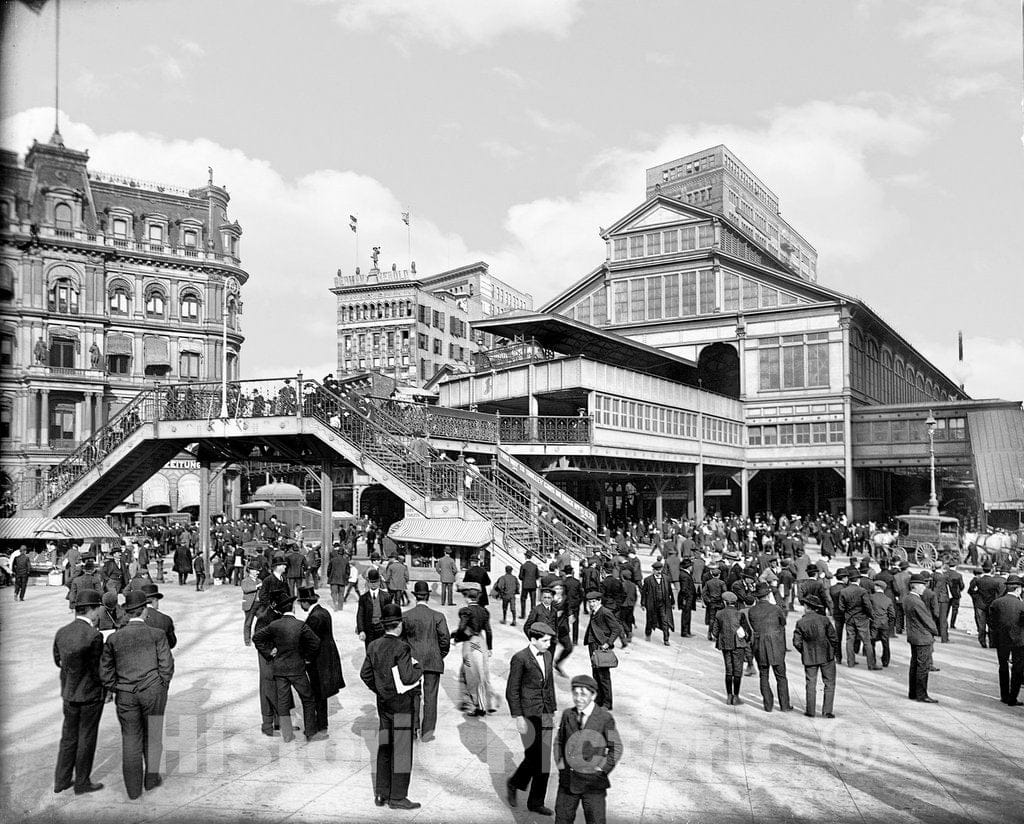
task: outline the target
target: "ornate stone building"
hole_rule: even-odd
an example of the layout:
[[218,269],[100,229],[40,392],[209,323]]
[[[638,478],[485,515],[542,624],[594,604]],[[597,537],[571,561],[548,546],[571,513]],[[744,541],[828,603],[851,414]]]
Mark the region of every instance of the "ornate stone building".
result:
[[[0,373],[2,380],[0,462],[6,481],[27,497],[46,467],[59,463],[141,390],[160,381],[219,381],[226,361],[229,378],[237,376],[241,343],[239,287],[249,279],[240,262],[240,225],[227,217],[228,191],[209,180],[205,186],[187,190],[88,169],[88,153],[66,148],[57,132],[48,143],[33,142],[22,162],[12,151],[0,152]],[[222,350],[226,323],[227,351]]]

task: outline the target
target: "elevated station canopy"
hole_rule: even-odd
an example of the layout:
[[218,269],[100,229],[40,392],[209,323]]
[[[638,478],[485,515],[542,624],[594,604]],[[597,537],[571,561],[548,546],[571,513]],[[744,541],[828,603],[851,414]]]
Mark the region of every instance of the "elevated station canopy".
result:
[[585,357],[595,361],[646,373],[692,386],[697,386],[697,368],[694,362],[612,332],[554,313],[512,313],[472,322],[471,327],[507,339],[532,339],[545,348],[566,356]]

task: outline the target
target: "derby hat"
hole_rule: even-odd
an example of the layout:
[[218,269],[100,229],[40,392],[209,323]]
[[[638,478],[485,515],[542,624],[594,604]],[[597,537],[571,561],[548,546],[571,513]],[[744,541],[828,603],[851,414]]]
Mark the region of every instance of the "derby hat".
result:
[[1024,581],[1019,575],[1015,574],[1010,574],[1007,578],[1005,582],[1005,587],[1017,586],[1021,586]]
[[156,584],[152,583],[146,583],[141,586],[141,591],[145,593],[148,598],[155,598],[159,599],[165,596],[161,593],[160,593]]
[[425,580],[419,580],[414,583],[413,590],[415,595],[430,594],[430,586]]
[[754,593],[755,597],[760,598],[767,597],[770,593],[770,587],[766,582],[762,581],[756,585]]
[[376,567],[371,567],[366,574],[366,581],[379,581],[381,576],[379,571]]
[[930,576],[929,576],[924,572],[919,572],[911,575],[909,583],[912,584],[928,584],[930,580]]
[[132,590],[125,593],[124,607],[125,611],[130,612],[140,609],[148,604],[148,598],[145,592],[138,590]]
[[103,602],[100,593],[94,589],[86,589],[79,593],[75,605],[77,607],[92,607],[101,606]]
[[402,622],[402,612],[400,607],[395,604],[385,604],[381,609],[381,622],[385,628],[393,628]]
[[291,606],[296,599],[296,596],[293,596],[286,592],[282,592],[273,605],[274,610],[282,613],[290,609]]
[[804,597],[803,602],[806,607],[809,607],[817,611],[823,610],[824,606],[821,600],[816,595],[809,595]]

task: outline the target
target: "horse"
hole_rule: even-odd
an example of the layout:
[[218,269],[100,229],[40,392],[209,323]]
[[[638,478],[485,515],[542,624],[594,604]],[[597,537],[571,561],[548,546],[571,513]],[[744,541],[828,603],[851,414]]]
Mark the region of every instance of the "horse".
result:
[[1011,553],[1016,549],[1017,536],[1001,531],[977,532],[963,532],[963,545],[967,550],[967,559],[974,563],[984,562],[979,556],[979,549],[985,551],[986,559],[997,565],[1005,561],[1012,561]]

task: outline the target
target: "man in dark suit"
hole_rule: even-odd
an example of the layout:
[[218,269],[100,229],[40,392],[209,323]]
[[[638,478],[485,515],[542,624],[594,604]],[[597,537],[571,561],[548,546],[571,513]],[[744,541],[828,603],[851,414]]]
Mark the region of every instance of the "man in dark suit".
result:
[[520,619],[526,619],[526,602],[529,597],[531,610],[536,606],[539,570],[529,554],[520,568],[518,577],[521,583],[520,604]]
[[383,607],[392,602],[391,595],[381,588],[381,578],[379,570],[371,567],[367,572],[366,578],[368,586],[368,590],[360,595],[357,603],[356,626],[356,633],[367,648],[372,641],[383,637],[385,631],[382,621]]
[[769,602],[770,586],[763,581],[756,584],[755,595],[757,601],[749,610],[748,619],[752,632],[751,646],[758,665],[761,693],[765,712],[771,712],[775,703],[769,679],[769,669],[774,673],[779,697],[779,709],[786,713],[791,708],[785,660],[786,644],[786,612],[780,607]]
[[695,582],[692,573],[692,561],[691,557],[681,558],[678,576],[678,590],[677,605],[681,612],[680,617],[680,627],[681,637],[692,637],[691,626],[692,613],[696,608],[697,595]]
[[968,588],[968,595],[972,598],[979,643],[983,648],[988,646],[987,619],[987,612],[990,605],[1006,591],[1002,579],[992,575],[992,563],[986,562],[979,570],[975,569],[975,575]]
[[903,608],[903,601],[909,593],[909,583],[911,575],[908,561],[904,560],[899,562],[899,571],[893,575],[894,605],[896,616],[895,634],[902,634],[905,630],[905,616]]
[[868,668],[873,670],[882,668],[876,664],[870,631],[873,607],[868,589],[871,585],[869,578],[861,578],[859,574],[850,576],[849,582],[839,595],[839,606],[842,611],[845,622],[846,636],[846,663],[849,668],[857,665],[856,654],[858,646],[862,647],[867,661]]
[[91,773],[96,747],[98,729],[104,702],[104,691],[98,674],[103,647],[103,636],[96,628],[99,612],[103,609],[100,594],[92,589],[82,592],[77,605],[75,619],[57,631],[53,647],[54,661],[60,669],[61,691],[64,719],[54,780],[54,792],[59,793],[74,785],[76,795],[101,790],[104,784],[91,782]]
[[663,573],[663,563],[656,560],[652,566],[652,574],[642,582],[641,605],[646,617],[645,626],[645,639],[650,642],[652,632],[657,629],[662,632],[664,646],[670,645],[669,635],[674,629],[673,605],[674,600],[672,586],[667,577]]
[[489,605],[488,591],[491,584],[491,580],[486,570],[483,566],[479,556],[471,556],[470,563],[464,574],[463,583],[475,583],[479,585],[481,590],[479,598],[478,604],[486,609]]
[[343,609],[344,595],[348,581],[350,569],[350,562],[347,555],[343,552],[339,543],[336,541],[329,558],[327,570],[327,580],[330,587],[333,606],[335,610]]
[[820,671],[824,687],[822,713],[825,718],[834,718],[833,708],[836,683],[836,652],[840,644],[834,625],[825,615],[825,604],[816,596],[806,596],[804,600],[805,612],[794,628],[793,647],[800,652],[805,672],[805,716],[814,717],[815,713],[817,677]]
[[708,641],[712,640],[711,626],[717,611],[723,607],[723,594],[729,589],[721,577],[721,567],[714,566],[709,569],[709,578],[702,584],[701,595],[705,608],[705,620],[708,627]]
[[944,565],[943,573],[950,593],[949,619],[948,624],[949,629],[956,629],[956,620],[958,616],[960,600],[962,594],[964,590],[964,580],[962,576],[956,569],[955,562],[951,559],[947,559]]
[[159,602],[164,596],[160,593],[156,584],[148,583],[142,585],[142,590],[147,596],[147,607],[144,613],[144,620],[147,625],[157,628],[164,632],[167,638],[169,648],[173,651],[177,642],[173,621],[170,616],[162,612],[158,608]]
[[314,660],[319,650],[320,642],[315,632],[307,625],[297,619],[294,613],[294,596],[287,595],[278,599],[273,609],[282,616],[258,630],[253,637],[253,643],[259,653],[270,665],[275,684],[276,704],[279,714],[278,720],[283,741],[287,743],[294,740],[294,731],[290,714],[285,714],[283,708],[290,706],[292,688],[299,697],[303,711],[303,727],[307,741],[322,740],[328,737],[326,732],[318,731],[314,698],[306,668],[306,662]]
[[329,698],[335,695],[345,686],[340,657],[333,635],[333,624],[330,614],[317,603],[319,598],[313,587],[300,587],[298,602],[303,611],[307,613],[305,623],[315,633],[319,640],[319,647],[315,656],[306,662],[306,670],[313,695],[316,721],[314,732],[326,732],[328,725],[327,703]]
[[105,591],[110,592],[121,593],[129,580],[128,567],[123,561],[122,549],[118,547],[113,550],[113,557],[104,563],[101,573],[101,577],[104,583]]
[[422,672],[422,689],[414,700],[413,735],[419,734],[420,741],[425,743],[434,740],[437,716],[437,705],[440,677],[444,670],[444,659],[451,649],[450,635],[445,616],[427,606],[430,594],[430,585],[423,580],[415,582],[413,589],[416,604],[403,615],[403,636],[412,649],[412,655],[420,664]]
[[936,621],[941,643],[949,643],[948,635],[950,606],[951,598],[949,579],[947,575],[951,562],[947,561],[942,568],[936,571],[933,575],[929,586],[935,595],[937,612]]
[[997,649],[1000,700],[1010,706],[1020,706],[1019,696],[1024,678],[1024,603],[1021,599],[1022,577],[1012,573],[1005,581],[1006,593],[994,600],[988,609],[988,620],[991,633],[992,645]]
[[149,600],[142,591],[130,591],[125,598],[124,610],[128,618],[127,624],[113,633],[105,642],[100,663],[100,679],[107,691],[116,693],[116,710],[122,734],[122,768],[124,782],[129,798],[138,799],[143,789],[150,790],[160,786],[162,781],[159,771],[162,749],[163,720],[169,685],[174,672],[174,661],[164,632],[144,624],[143,613]]
[[603,824],[606,820],[606,797],[610,782],[608,777],[621,756],[623,747],[612,714],[595,702],[599,686],[591,676],[577,675],[571,681],[574,707],[563,711],[555,738],[554,757],[559,776],[555,808],[555,824],[571,824],[575,821],[578,808],[582,802],[586,824]]
[[26,545],[22,545],[18,552],[12,560],[11,565],[11,572],[14,578],[14,596],[15,600],[24,601],[32,566]]
[[401,636],[403,625],[401,608],[389,602],[382,609],[382,618],[385,634],[368,645],[365,659],[360,672],[361,679],[376,696],[379,721],[379,733],[376,766],[375,805],[405,810],[417,809],[422,805],[407,798],[413,762],[413,702],[412,693],[419,683],[422,673],[420,665],[413,661],[410,645]]
[[517,791],[529,789],[527,810],[543,815],[551,815],[552,811],[544,805],[551,764],[553,714],[556,708],[552,657],[550,645],[555,633],[551,625],[538,621],[533,623],[528,632],[529,645],[515,654],[511,659],[506,691],[506,698],[524,746],[524,758],[506,783],[508,803],[513,807],[517,806]]
[[597,703],[608,709],[612,709],[613,697],[611,674],[611,667],[599,667],[594,664],[594,652],[611,650],[617,638],[623,638],[624,629],[612,611],[603,605],[601,592],[592,591],[585,594],[590,618],[583,642],[588,646],[592,665],[592,675],[598,685]]
[[836,582],[829,587],[829,604],[832,610],[832,618],[836,631],[839,644],[836,654],[836,662],[842,664],[843,648],[843,636],[845,625],[845,617],[840,597],[849,582],[849,569],[841,568],[834,573]]
[[285,559],[287,563],[286,578],[290,593],[295,598],[298,593],[298,589],[302,582],[305,569],[305,558],[297,545],[293,543],[288,549],[285,555]]
[[929,577],[922,573],[914,573],[909,580],[910,591],[903,601],[907,639],[911,647],[911,658],[909,672],[909,698],[923,703],[937,703],[936,699],[929,697],[928,686],[929,673],[932,668],[932,657],[934,637],[938,635],[938,630],[932,613],[921,597],[929,581]]

